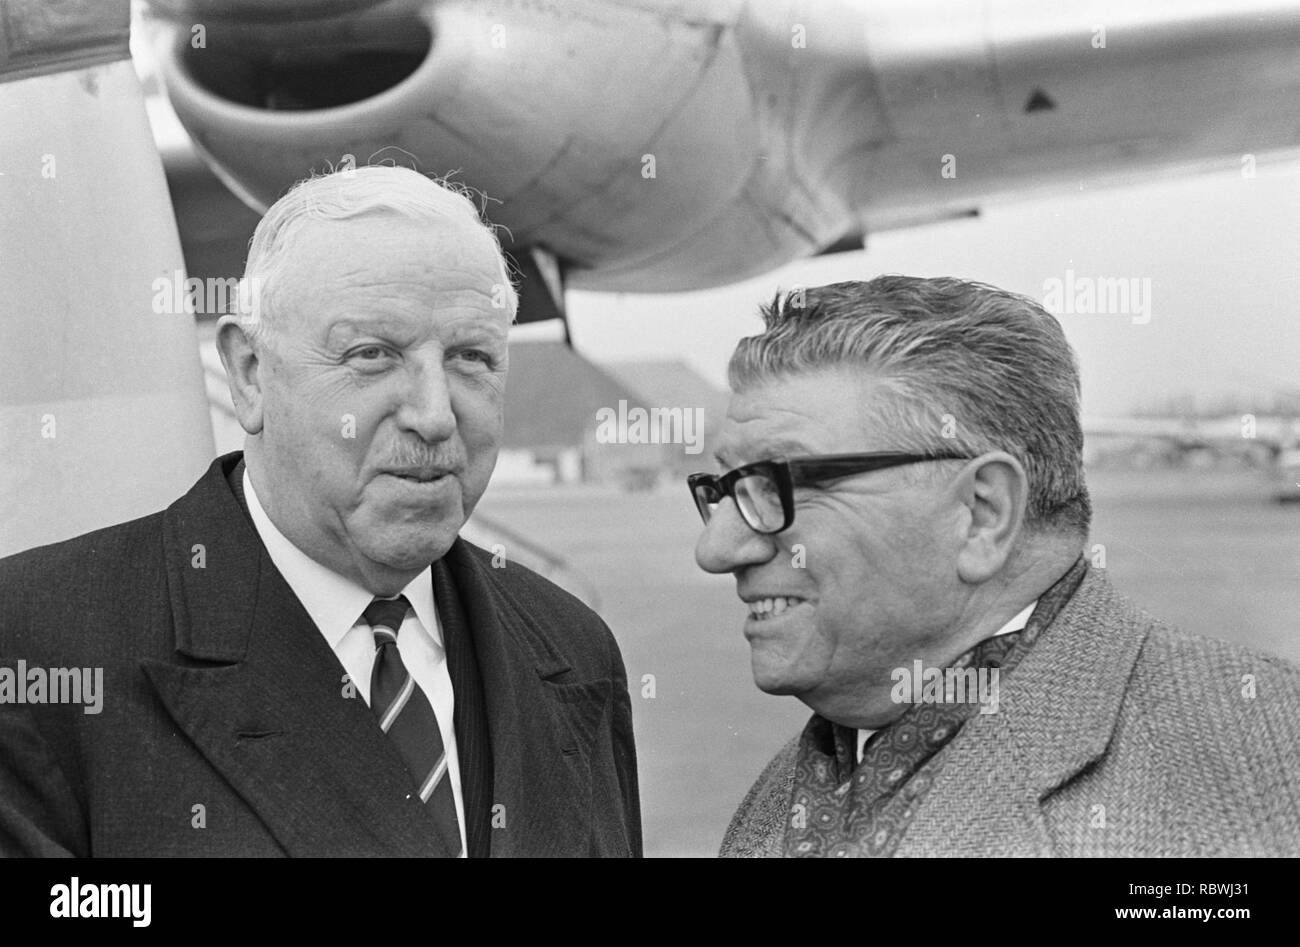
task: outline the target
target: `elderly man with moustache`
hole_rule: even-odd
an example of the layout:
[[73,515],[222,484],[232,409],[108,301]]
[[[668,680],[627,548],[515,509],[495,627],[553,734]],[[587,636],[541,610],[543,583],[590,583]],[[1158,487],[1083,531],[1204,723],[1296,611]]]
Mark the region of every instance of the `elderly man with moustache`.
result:
[[695,557],[707,572],[732,573],[751,614],[744,626],[756,685],[769,694],[795,696],[815,712],[801,733],[780,750],[748,793],[724,837],[723,856],[1060,855],[1181,856],[1300,853],[1300,670],[1277,658],[1177,632],[1130,605],[1086,555],[1091,508],[1082,470],[1078,374],[1074,356],[1053,316],[1027,298],[969,281],[891,277],[825,286],[780,296],[764,311],[765,331],[740,343],[729,364],[733,396],[715,454],[723,475],[694,474],[690,489],[706,524]]
[[218,340],[246,450],[218,458],[190,491],[161,513],[0,561],[0,660],[38,666],[104,667],[103,712],[92,717],[71,706],[0,705],[0,853],[45,856],[202,855],[635,856],[641,853],[637,776],[625,671],[616,642],[602,621],[573,597],[513,562],[497,560],[457,536],[488,484],[501,440],[509,326],[516,299],[497,240],[466,196],[409,169],[366,166],[304,181],[274,204],[255,230],[246,271],[256,310],[219,321]]

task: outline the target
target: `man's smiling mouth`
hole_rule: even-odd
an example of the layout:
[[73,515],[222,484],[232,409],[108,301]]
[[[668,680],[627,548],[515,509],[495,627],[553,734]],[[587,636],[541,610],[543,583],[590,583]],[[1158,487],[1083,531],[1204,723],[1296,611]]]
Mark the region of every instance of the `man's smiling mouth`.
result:
[[788,609],[798,604],[802,604],[807,600],[794,596],[776,596],[756,599],[747,602],[750,618],[756,621],[764,621],[781,615]]

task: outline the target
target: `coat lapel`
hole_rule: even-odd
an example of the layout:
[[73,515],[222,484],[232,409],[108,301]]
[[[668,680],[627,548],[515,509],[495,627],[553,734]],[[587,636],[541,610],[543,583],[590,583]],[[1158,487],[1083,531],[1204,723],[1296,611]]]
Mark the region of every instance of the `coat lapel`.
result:
[[435,589],[441,582],[454,581],[462,613],[451,615],[439,602],[440,618],[466,625],[449,630],[453,637],[472,633],[481,677],[493,760],[491,854],[495,856],[581,856],[589,854],[591,782],[588,760],[613,696],[610,679],[574,683],[566,681],[573,669],[550,642],[537,604],[513,596],[463,540],[458,540],[441,562],[435,564]]
[[897,855],[1052,855],[1053,846],[1041,809],[1041,800],[1104,755],[1114,732],[1125,689],[1146,635],[1129,606],[1116,594],[1101,570],[1091,569],[1072,598],[1001,688],[999,712],[972,718],[941,754],[943,765],[933,788],[925,797]]
[[432,821],[416,796],[396,749],[382,734],[364,701],[345,685],[343,668],[273,564],[225,479],[238,456],[219,457],[205,477],[163,515],[167,570],[178,662],[144,661],[143,670],[176,723],[249,806],[289,855],[447,855]]

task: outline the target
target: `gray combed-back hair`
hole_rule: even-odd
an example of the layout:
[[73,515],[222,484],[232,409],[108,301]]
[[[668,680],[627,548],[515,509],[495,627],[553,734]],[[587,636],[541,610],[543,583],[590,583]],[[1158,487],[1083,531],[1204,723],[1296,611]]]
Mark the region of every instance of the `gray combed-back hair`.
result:
[[975,456],[999,449],[1016,457],[1027,471],[1029,487],[1026,522],[1031,530],[1087,534],[1092,511],[1083,473],[1078,362],[1058,322],[1033,299],[980,283],[951,278],[917,278],[887,274],[866,282],[854,281],[783,292],[761,310],[766,330],[741,340],[729,363],[729,380],[735,392],[780,377],[845,366],[863,369],[895,396],[874,408],[873,419],[893,434],[889,448],[912,452],[957,451]]
[[410,168],[390,165],[369,165],[319,174],[298,183],[273,204],[254,230],[243,278],[250,287],[259,285],[256,311],[243,313],[243,321],[254,340],[266,342],[275,326],[277,278],[292,250],[294,238],[303,225],[313,220],[347,220],[367,216],[385,214],[438,224],[457,222],[482,229],[491,240],[500,265],[500,297],[513,323],[518,307],[517,295],[494,228],[484,222],[471,198],[473,191],[454,182],[432,178]]

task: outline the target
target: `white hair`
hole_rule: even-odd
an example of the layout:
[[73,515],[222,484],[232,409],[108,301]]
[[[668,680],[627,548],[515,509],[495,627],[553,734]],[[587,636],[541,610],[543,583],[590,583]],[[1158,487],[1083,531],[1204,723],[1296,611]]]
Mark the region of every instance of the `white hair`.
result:
[[518,299],[495,229],[484,221],[471,198],[472,189],[445,180],[434,179],[409,168],[385,165],[339,169],[298,182],[272,205],[255,229],[245,267],[244,283],[254,295],[254,305],[243,312],[241,322],[255,343],[265,343],[274,327],[276,285],[291,251],[294,238],[306,222],[324,220],[341,221],[379,213],[439,224],[454,221],[480,228],[490,238],[498,260],[501,286],[492,288],[509,311],[511,323],[517,315]]

